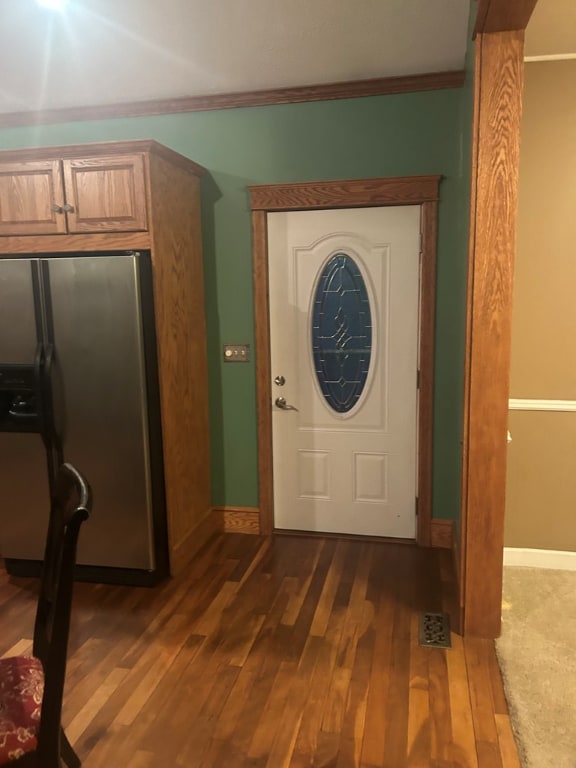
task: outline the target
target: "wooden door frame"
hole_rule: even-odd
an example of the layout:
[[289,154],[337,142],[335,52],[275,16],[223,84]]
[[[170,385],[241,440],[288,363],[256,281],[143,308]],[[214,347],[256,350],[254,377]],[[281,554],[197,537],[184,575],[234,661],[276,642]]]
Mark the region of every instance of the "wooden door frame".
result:
[[432,459],[434,366],[434,334],[438,207],[440,175],[249,186],[252,221],[257,391],[258,465],[260,533],[267,535],[272,533],[274,525],[270,342],[269,307],[267,214],[271,212],[413,205],[420,205],[422,241],[421,250],[419,356],[420,380],[418,430],[418,511],[416,539],[419,545],[430,546],[431,536]]
[[469,275],[468,279],[462,491],[459,574],[460,628],[464,634],[493,639],[500,634],[503,560],[513,269],[515,254],[520,125],[522,104],[524,32],[537,0],[479,0],[475,32],[474,102],[470,218]]

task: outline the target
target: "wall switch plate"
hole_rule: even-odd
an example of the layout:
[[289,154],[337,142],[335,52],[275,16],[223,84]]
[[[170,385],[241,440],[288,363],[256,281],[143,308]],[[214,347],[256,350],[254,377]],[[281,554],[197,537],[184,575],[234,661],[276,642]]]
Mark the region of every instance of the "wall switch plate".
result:
[[250,345],[246,344],[233,345],[227,344],[224,347],[224,362],[248,362],[249,360]]

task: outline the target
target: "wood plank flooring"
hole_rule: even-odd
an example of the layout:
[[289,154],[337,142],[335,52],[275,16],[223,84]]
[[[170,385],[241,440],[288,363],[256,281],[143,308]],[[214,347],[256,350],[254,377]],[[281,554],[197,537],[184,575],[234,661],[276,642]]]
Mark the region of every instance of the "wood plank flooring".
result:
[[[418,612],[447,610],[454,590],[448,552],[397,544],[289,536],[263,537],[224,533],[211,541],[201,552],[187,574],[152,589],[80,583],[76,585],[63,718],[68,735],[87,768],[225,768],[519,768],[493,642],[452,637],[453,649],[425,648],[418,644]],[[0,570],[0,655],[30,650],[36,581],[10,577]]]

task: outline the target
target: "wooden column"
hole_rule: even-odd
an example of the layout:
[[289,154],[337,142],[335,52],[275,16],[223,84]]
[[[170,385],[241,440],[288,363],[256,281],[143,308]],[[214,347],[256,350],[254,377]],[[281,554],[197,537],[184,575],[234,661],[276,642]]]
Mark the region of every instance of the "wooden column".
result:
[[465,426],[464,431],[461,586],[460,590],[464,633],[492,639],[500,634],[508,412],[513,266],[515,250],[520,125],[523,73],[523,30],[477,34],[476,40],[476,80],[474,118],[474,147],[470,231]]

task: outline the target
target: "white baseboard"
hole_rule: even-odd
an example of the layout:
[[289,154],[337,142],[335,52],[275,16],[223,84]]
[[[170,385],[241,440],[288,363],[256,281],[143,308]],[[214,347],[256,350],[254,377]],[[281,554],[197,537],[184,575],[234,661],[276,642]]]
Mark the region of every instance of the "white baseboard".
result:
[[536,568],[541,568],[565,570],[576,570],[576,552],[572,551],[561,551],[553,550],[505,547],[503,562],[505,566],[520,566]]

